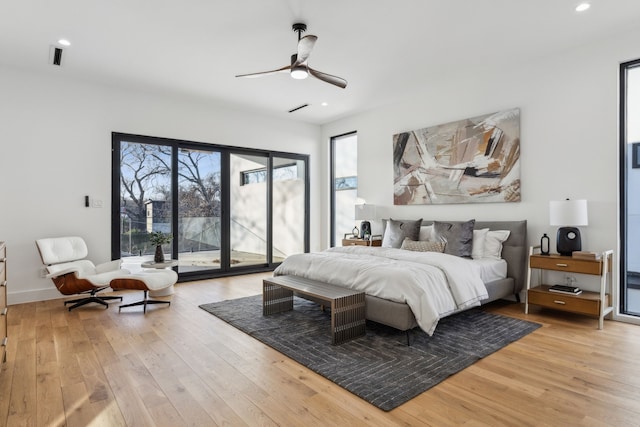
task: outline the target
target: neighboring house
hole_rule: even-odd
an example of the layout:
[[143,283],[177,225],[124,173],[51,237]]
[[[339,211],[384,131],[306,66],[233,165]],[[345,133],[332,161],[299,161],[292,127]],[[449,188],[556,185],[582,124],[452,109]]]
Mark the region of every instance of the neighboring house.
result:
[[167,216],[167,213],[165,207],[166,201],[150,200],[145,201],[146,219],[146,230],[148,233],[160,231],[166,233],[171,233],[170,220]]

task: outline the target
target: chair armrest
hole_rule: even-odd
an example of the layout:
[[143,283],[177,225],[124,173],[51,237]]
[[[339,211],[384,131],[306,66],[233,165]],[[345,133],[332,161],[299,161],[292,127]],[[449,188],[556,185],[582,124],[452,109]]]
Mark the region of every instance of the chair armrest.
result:
[[112,271],[117,270],[119,270],[121,266],[121,260],[119,259],[97,265],[95,268],[96,273],[98,274]]
[[53,272],[46,275],[45,278],[51,279],[63,276],[70,273],[79,273],[79,268],[75,268],[71,267],[73,268],[69,268]]

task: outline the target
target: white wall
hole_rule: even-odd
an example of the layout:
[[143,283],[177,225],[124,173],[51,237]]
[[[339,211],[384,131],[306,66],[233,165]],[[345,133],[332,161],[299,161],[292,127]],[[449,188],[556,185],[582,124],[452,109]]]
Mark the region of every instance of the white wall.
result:
[[[160,95],[154,95],[67,79],[62,70],[52,68],[49,74],[32,74],[16,69],[0,67],[0,126],[1,132],[0,177],[3,187],[0,239],[7,242],[9,304],[61,297],[52,282],[39,277],[41,264],[34,242],[37,238],[75,234],[83,236],[88,242],[90,257],[96,263],[110,260],[111,196],[111,132],[122,132],[228,145],[310,154],[311,183],[319,183],[321,154],[318,147],[320,131],[318,126],[285,121],[235,110],[229,107]],[[319,250],[320,192],[315,188],[311,193],[311,250]],[[84,195],[103,201],[103,208],[84,208]]]
[[[324,126],[322,138],[328,144],[329,137],[352,131],[358,131],[358,196],[378,206],[378,215],[410,219],[414,218],[463,220],[474,218],[481,220],[528,220],[528,235],[530,244],[538,244],[543,233],[552,236],[551,247],[555,247],[555,228],[549,225],[549,200],[588,199],[589,226],[583,228],[583,250],[599,251],[618,248],[617,228],[618,208],[618,72],[620,63],[640,57],[639,32],[635,31],[557,55],[514,64],[507,68],[471,67],[440,81],[425,81],[410,98],[396,104],[349,117]],[[393,206],[392,138],[394,134],[475,116],[513,107],[521,108],[521,203],[409,206]],[[327,247],[328,231],[323,234],[323,245]],[[323,150],[324,162],[328,161],[328,147]],[[327,231],[326,214],[321,225]],[[328,213],[329,205],[323,205],[323,211]]]

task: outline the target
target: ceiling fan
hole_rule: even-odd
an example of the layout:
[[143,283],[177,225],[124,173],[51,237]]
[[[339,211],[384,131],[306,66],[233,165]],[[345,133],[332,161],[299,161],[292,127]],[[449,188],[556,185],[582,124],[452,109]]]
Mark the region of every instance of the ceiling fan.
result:
[[275,70],[248,74],[236,75],[236,77],[242,77],[253,78],[281,72],[290,72],[292,78],[297,79],[305,79],[310,75],[323,81],[345,89],[347,85],[346,80],[339,77],[315,70],[308,66],[307,62],[313,48],[317,40],[316,35],[307,35],[301,38],[301,33],[307,30],[306,24],[300,23],[295,23],[292,27],[293,31],[298,33],[298,44],[297,53],[291,55],[291,64]]

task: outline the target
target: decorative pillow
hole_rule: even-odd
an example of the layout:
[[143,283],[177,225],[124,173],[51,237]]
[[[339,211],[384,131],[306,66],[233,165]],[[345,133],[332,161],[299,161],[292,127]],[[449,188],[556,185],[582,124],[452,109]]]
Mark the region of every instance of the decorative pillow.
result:
[[483,258],[497,259],[501,259],[502,245],[504,241],[506,241],[510,234],[510,230],[497,230],[493,231],[489,231],[486,236],[483,253]]
[[415,241],[408,238],[405,238],[402,244],[401,249],[413,251],[424,252],[444,252],[446,242],[442,241],[431,241],[423,240]]
[[470,258],[472,254],[473,234],[475,219],[473,219],[466,222],[453,222],[449,223],[445,222],[434,221],[434,239],[437,240],[443,239],[447,242],[444,253],[466,258]]
[[432,239],[433,231],[433,225],[428,225],[430,226],[421,226],[419,232],[419,236],[418,240],[423,241],[434,240]]
[[382,243],[382,247],[400,248],[405,238],[407,237],[412,240],[418,240],[420,227],[422,222],[422,218],[414,221],[398,220],[394,220],[390,218],[387,223]]
[[473,234],[472,255],[470,256],[474,259],[479,259],[483,258],[484,248],[487,233],[489,232],[489,228],[486,228],[478,230],[474,229]]

